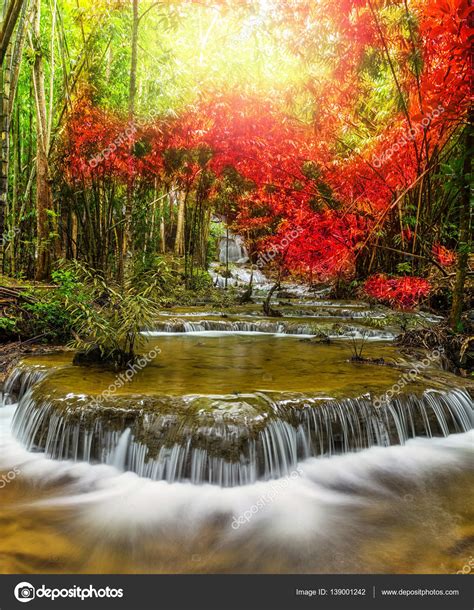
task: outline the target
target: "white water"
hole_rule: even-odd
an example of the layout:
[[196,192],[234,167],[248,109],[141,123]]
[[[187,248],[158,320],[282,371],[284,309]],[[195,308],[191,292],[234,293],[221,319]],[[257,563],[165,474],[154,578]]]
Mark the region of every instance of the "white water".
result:
[[227,261],[230,263],[246,263],[248,260],[248,254],[244,240],[240,235],[236,235],[229,231],[228,236],[222,236],[219,245],[219,259],[220,263],[224,263]]
[[[178,333],[211,337],[237,335],[266,335],[278,337],[284,337],[290,335],[296,335],[300,338],[314,338],[316,334],[308,332],[309,328],[305,326],[293,328],[285,328],[285,324],[268,324],[267,328],[272,329],[267,331],[257,330],[265,326],[254,323],[225,323],[208,321],[204,320],[196,323],[187,322],[183,323],[161,323],[163,330],[143,331],[142,335],[152,337],[169,336]],[[373,329],[360,329],[348,326],[346,332],[336,332],[326,331],[325,335],[330,339],[363,339],[369,341],[388,341],[394,339],[394,334],[388,331],[381,331]],[[223,330],[215,330],[221,326]]]
[[[433,475],[446,475],[472,465],[474,431],[451,435],[445,438],[408,440],[405,446],[375,447],[353,454],[321,458],[311,458],[299,463],[292,476],[275,481],[259,482],[242,487],[222,488],[212,485],[195,485],[188,483],[169,483],[141,478],[133,473],[122,473],[113,466],[50,460],[40,453],[29,453],[11,435],[11,421],[16,405],[10,405],[0,409],[0,471],[8,471],[17,468],[22,478],[39,488],[61,483],[62,494],[35,503],[39,506],[55,506],[74,507],[91,530],[112,535],[141,535],[144,530],[167,524],[179,525],[181,533],[201,527],[210,519],[217,516],[225,517],[225,537],[238,536],[241,530],[260,528],[260,534],[277,537],[292,546],[309,537],[325,535],[325,526],[356,506],[369,505],[376,496],[396,502],[405,499],[396,492],[406,487],[412,495]],[[232,519],[252,509],[263,498],[267,498],[263,507],[252,513],[252,517],[238,528],[232,528]],[[394,490],[389,487],[392,478],[399,482]]]
[[[80,417],[69,422],[67,414],[56,412],[50,399],[38,403],[30,390],[21,398],[12,421],[12,431],[27,449],[42,449],[48,457],[110,464],[154,480],[165,480],[169,482],[190,481],[195,484],[212,483],[225,487],[244,485],[290,475],[301,459],[319,455],[329,455],[358,451],[373,445],[386,446],[396,443],[403,444],[418,434],[429,437],[464,432],[472,428],[473,410],[471,397],[461,389],[444,392],[426,391],[421,397],[409,396],[398,397],[379,409],[374,409],[369,398],[352,398],[322,404],[320,398],[286,399],[275,402],[269,397],[259,395],[266,403],[270,418],[263,429],[251,435],[249,421],[239,425],[222,422],[219,418],[190,426],[165,414],[145,414],[133,423],[134,431],[117,429],[98,413],[92,426],[81,417],[88,414],[86,403]],[[150,456],[149,446],[140,440],[140,435],[151,433],[160,443],[159,452]],[[238,459],[228,459],[229,445],[238,447]],[[287,409],[292,413],[289,424]],[[240,395],[240,401],[245,400],[245,395]],[[276,419],[272,413],[280,413]]]
[[125,469],[127,453],[130,441],[131,433],[130,428],[127,428],[121,435],[119,440],[115,449],[112,453],[110,457],[109,463],[115,467],[119,470],[123,470]]
[[231,276],[227,278],[219,274],[216,270],[216,265],[212,265],[209,269],[209,274],[213,282],[213,285],[218,288],[222,288],[234,286],[247,287],[252,277],[252,284],[254,288],[262,290],[268,290],[271,288],[272,284],[258,268],[252,269],[249,267],[231,267],[230,272]]
[[[14,406],[0,408],[0,471],[19,473],[9,486],[22,485],[12,504],[2,513],[6,541],[0,548],[8,572],[34,572],[47,568],[52,552],[55,572],[92,573],[115,572],[268,573],[455,572],[463,568],[466,550],[452,554],[452,549],[468,540],[459,536],[469,500],[474,432],[454,434],[444,438],[410,440],[404,446],[376,447],[353,454],[305,460],[296,465],[293,477],[230,488],[150,480],[129,472],[125,473],[110,465],[94,465],[47,459],[43,454],[27,452],[11,435],[10,427]],[[24,547],[44,550],[45,564],[34,553],[26,556]]]

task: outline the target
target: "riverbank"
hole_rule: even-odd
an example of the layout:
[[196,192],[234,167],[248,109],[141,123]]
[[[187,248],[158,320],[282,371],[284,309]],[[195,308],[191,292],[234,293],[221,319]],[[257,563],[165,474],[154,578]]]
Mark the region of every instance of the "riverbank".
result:
[[26,340],[28,341],[19,341],[0,344],[0,387],[2,387],[7,377],[22,358],[28,356],[46,355],[64,352],[72,350],[68,346],[62,345],[49,345]]

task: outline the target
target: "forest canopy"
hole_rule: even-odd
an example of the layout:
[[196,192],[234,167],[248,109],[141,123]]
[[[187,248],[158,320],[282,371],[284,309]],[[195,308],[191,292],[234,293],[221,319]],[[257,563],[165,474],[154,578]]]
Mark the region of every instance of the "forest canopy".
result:
[[270,248],[278,248],[280,269],[306,282],[366,280],[368,293],[390,303],[412,304],[430,292],[430,272],[455,276],[458,294],[464,286],[470,245],[470,213],[469,190],[472,157],[471,32],[472,9],[466,1],[380,0],[238,0],[114,0],[4,1],[16,20],[9,41],[3,38],[3,153],[1,221],[3,272],[42,280],[50,278],[57,261],[73,258],[120,279],[130,264],[152,265],[156,254],[184,257],[186,279],[207,269],[213,219],[220,218],[245,238],[253,260]]

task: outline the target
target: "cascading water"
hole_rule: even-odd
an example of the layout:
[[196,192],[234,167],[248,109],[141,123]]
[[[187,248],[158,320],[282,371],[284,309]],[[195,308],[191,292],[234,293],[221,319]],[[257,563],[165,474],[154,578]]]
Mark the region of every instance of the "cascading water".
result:
[[[31,522],[39,529],[44,520],[57,541],[66,530],[69,538],[53,567],[57,571],[77,571],[76,549],[83,549],[83,571],[137,571],[137,561],[143,571],[271,571],[360,571],[370,565],[375,572],[393,555],[386,551],[385,538],[398,539],[399,530],[388,533],[380,524],[390,522],[393,509],[411,517],[404,526],[412,539],[422,537],[427,512],[446,527],[446,514],[433,512],[437,495],[466,487],[470,478],[466,467],[473,417],[472,384],[441,371],[438,364],[417,374],[417,378],[376,409],[374,397],[383,397],[412,366],[412,358],[390,345],[398,329],[388,325],[390,311],[360,303],[323,301],[316,293],[287,284],[273,298],[282,318],[264,318],[259,303],[273,284],[257,269],[253,269],[254,303],[226,310],[183,308],[165,311],[145,334],[147,346],[159,354],[122,387],[115,386],[116,373],[71,366],[71,354],[27,359],[12,372],[5,385],[4,408],[0,409],[0,472],[21,472],[21,485],[34,491],[23,528],[24,496],[20,493],[23,510],[0,515],[4,523],[12,523],[15,540],[31,537]],[[250,280],[251,267],[232,264],[228,285],[247,286]],[[29,571],[28,560],[6,555],[0,539],[0,570],[5,557],[9,572]],[[368,361],[359,365],[350,359],[357,341]],[[426,549],[438,539],[429,531],[422,540]],[[2,500],[15,493],[15,480],[2,493]],[[216,282],[225,285],[217,265],[211,272]],[[242,244],[236,243],[232,257],[243,257]],[[371,536],[375,539],[368,554],[363,550]],[[105,399],[101,394],[112,385],[116,389]],[[435,491],[426,488],[438,477]],[[241,526],[242,514],[252,517]]]
[[219,243],[219,261],[225,264],[226,262],[233,263],[246,263],[248,260],[248,253],[243,239],[240,235],[236,235],[230,232],[226,236],[222,237]]
[[162,333],[230,332],[303,335],[309,337],[320,335],[324,335],[329,338],[355,338],[386,341],[394,338],[394,334],[390,331],[370,328],[359,327],[348,325],[339,325],[335,327],[322,329],[313,323],[278,322],[260,321],[253,322],[247,321],[231,321],[211,320],[188,321],[182,320],[157,322],[154,326],[154,330],[146,332],[150,336],[158,336]]
[[[155,480],[190,481],[196,484],[211,483],[226,487],[252,483],[258,480],[274,479],[290,474],[301,460],[316,456],[340,454],[371,447],[406,443],[408,439],[418,436],[443,436],[470,430],[473,420],[473,402],[469,394],[464,390],[426,391],[420,396],[402,395],[375,409],[370,397],[347,399],[336,401],[308,397],[288,398],[283,394],[279,399],[263,393],[239,396],[240,406],[245,405],[247,414],[240,422],[226,421],[225,412],[232,404],[233,397],[214,397],[212,412],[203,413],[197,408],[197,416],[185,418],[175,415],[169,407],[162,413],[167,397],[155,399],[149,398],[141,403],[132,397],[89,408],[91,398],[87,396],[68,398],[42,397],[31,388],[21,398],[13,420],[13,432],[28,450],[40,450],[53,459],[68,459],[107,463]],[[183,409],[191,410],[196,397],[185,397]],[[252,411],[257,403],[261,409]]]
[[[45,569],[56,572],[310,572],[419,571],[421,549],[426,570],[454,572],[462,568],[467,540],[461,527],[470,501],[473,403],[470,383],[440,370],[436,363],[379,408],[374,407],[374,397],[383,397],[412,366],[412,358],[386,342],[369,339],[389,338],[393,329],[364,326],[365,318],[383,319],[386,312],[351,303],[314,302],[307,299],[286,306],[283,320],[261,319],[254,304],[235,311],[168,310],[146,336],[146,346],[161,353],[129,382],[102,401],[100,394],[116,381],[115,372],[71,366],[71,353],[25,359],[6,381],[5,407],[0,408],[0,473],[10,482],[1,492],[0,570],[21,574]],[[365,338],[364,355],[384,365],[351,362],[351,345]],[[44,541],[27,554],[32,539]],[[335,340],[320,341],[332,333]]]
[[21,399],[27,391],[46,376],[47,372],[43,367],[36,367],[28,368],[16,367],[8,377],[4,385],[2,400],[4,404],[7,404],[16,397],[17,400]]
[[[0,410],[0,473],[20,473],[9,484],[2,491],[0,553],[0,567],[4,573],[100,573],[159,572],[304,573],[419,572],[421,564],[424,571],[454,573],[463,569],[469,541],[468,508],[472,503],[472,432],[434,439],[420,438],[408,440],[404,446],[374,447],[355,453],[304,460],[289,477],[230,488],[155,481],[117,470],[113,465],[98,465],[50,460],[44,454],[28,452],[11,434],[11,420],[15,407],[11,404]],[[118,438],[111,461],[121,468],[128,433],[126,429]]]
[[220,264],[212,263],[209,269],[209,273],[215,287],[223,289],[222,288],[233,286],[238,286],[242,287],[247,286],[252,279],[252,285],[258,290],[263,291],[267,290],[271,287],[271,283],[259,269],[239,262],[239,266],[233,266],[229,271],[229,276],[226,277],[219,272]]

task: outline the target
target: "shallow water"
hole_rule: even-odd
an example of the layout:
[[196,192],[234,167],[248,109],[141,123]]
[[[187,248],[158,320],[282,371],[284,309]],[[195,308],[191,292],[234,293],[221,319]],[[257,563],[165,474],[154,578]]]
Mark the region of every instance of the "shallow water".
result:
[[[261,391],[302,392],[326,396],[352,396],[371,391],[379,391],[388,387],[400,377],[400,371],[392,367],[350,362],[352,344],[335,341],[328,345],[313,342],[294,336],[276,336],[253,333],[226,333],[211,332],[164,335],[149,338],[141,350],[144,355],[152,350],[162,350],[152,362],[116,391],[117,395],[134,393],[146,395],[163,394],[180,396],[184,394],[228,394]],[[61,355],[44,356],[25,359],[25,365],[41,365],[47,368],[61,367],[49,377],[49,384],[59,392],[96,395],[106,389],[118,376],[112,371],[72,366],[72,353]],[[390,345],[369,343],[364,350],[364,355],[373,358],[383,357],[389,362],[404,361],[403,357]]]
[[[234,323],[269,329],[280,320],[264,320],[253,303],[224,313],[189,307],[163,313],[141,352],[159,351],[158,355],[128,382],[115,386],[114,403],[101,411],[90,402],[118,379],[116,373],[96,368],[72,367],[72,353],[25,359],[19,370],[48,371],[46,379],[26,375],[25,388],[33,382],[29,408],[23,410],[23,422],[43,420],[52,430],[52,454],[69,455],[56,449],[59,433],[74,439],[75,462],[48,459],[43,453],[27,451],[17,439],[28,437],[20,420],[14,437],[11,428],[16,405],[0,407],[0,573],[111,573],[115,572],[174,573],[452,573],[472,569],[474,550],[473,432],[458,417],[469,412],[470,395],[454,396],[441,408],[438,395],[469,384],[439,369],[434,361],[402,389],[408,395],[375,420],[365,404],[392,387],[414,363],[372,328],[374,341],[364,342],[364,357],[381,358],[394,366],[350,362],[355,343],[348,338],[319,343],[314,333],[363,331],[365,324],[388,313],[381,308],[372,313],[363,303],[313,302],[307,299],[279,308],[291,316],[299,334],[235,332]],[[184,455],[191,470],[204,467],[206,451],[221,458],[226,476],[210,485],[207,471],[174,479],[166,468],[179,455]],[[113,451],[98,465],[80,461],[84,455],[98,459],[90,450],[97,435],[113,444]],[[159,459],[157,444],[163,443],[160,426],[169,431],[175,448],[164,447],[164,474],[147,459],[146,446]],[[241,451],[238,477],[228,450],[249,442],[253,452]],[[210,328],[219,317],[226,328],[194,332],[203,320]],[[246,459],[263,460],[264,469],[247,471]],[[150,478],[121,470],[133,457],[135,469]],[[419,395],[428,388],[440,390],[426,394],[426,406],[419,410]],[[413,438],[419,432],[431,435],[459,432],[442,438]],[[309,413],[301,420],[290,412],[303,406]],[[304,455],[324,455],[304,459],[295,448],[303,440]],[[325,413],[320,419],[310,414],[312,408]],[[175,325],[172,332],[163,332],[163,324]],[[448,427],[442,422],[451,414],[456,414]],[[138,444],[130,445],[131,435],[136,433]],[[300,334],[312,323],[310,336]],[[438,418],[438,423],[429,422],[427,413]],[[140,445],[151,431],[155,438]],[[333,406],[320,408],[331,398]]]
[[352,572],[452,573],[465,569],[474,553],[472,452],[474,433],[457,434],[441,439],[414,439],[402,447],[372,448],[356,454],[303,461],[291,477],[227,490],[214,486],[150,481],[106,466],[54,461],[25,451],[9,432],[14,406],[0,409],[0,473],[14,477],[1,491],[0,572],[6,573],[207,572],[296,572],[307,573]]

